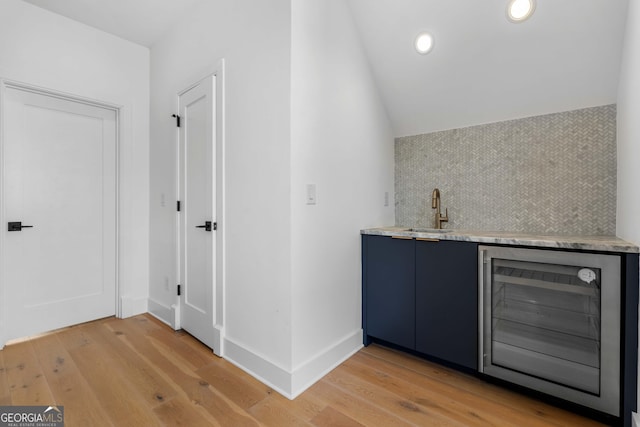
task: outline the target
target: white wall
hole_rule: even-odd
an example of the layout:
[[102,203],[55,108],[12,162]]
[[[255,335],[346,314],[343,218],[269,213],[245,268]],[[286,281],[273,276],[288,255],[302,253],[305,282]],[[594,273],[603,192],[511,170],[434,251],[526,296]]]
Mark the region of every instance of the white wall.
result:
[[[293,359],[292,395],[297,394],[362,345],[361,310],[360,229],[394,223],[394,139],[388,118],[374,82],[349,10],[344,0],[292,1],[291,162],[292,261]],[[306,184],[317,184],[317,205],[306,205]],[[384,191],[389,192],[389,206],[384,206]]]
[[[626,30],[618,93],[618,142],[617,209],[617,236],[634,243],[640,246],[640,188],[638,184],[640,180],[640,171],[638,164],[640,157],[640,104],[640,0],[630,0],[628,9]],[[638,408],[640,408],[640,391],[639,393]]]
[[640,158],[640,103],[640,5],[638,0],[630,0],[618,95],[618,179],[617,236],[640,245],[640,189],[637,184],[640,180],[640,170],[637,166]]
[[[290,0],[257,1],[245,0],[213,0],[204,2],[189,12],[177,27],[151,48],[151,216],[150,311],[171,324],[171,305],[175,303],[176,267],[175,221],[176,181],[176,129],[171,114],[176,112],[177,92],[201,79],[222,57],[225,61],[225,113],[226,117],[225,162],[226,198],[224,202],[225,218],[219,225],[226,237],[224,356],[285,393],[289,391],[288,374],[291,365],[290,220],[290,124]],[[164,194],[165,206],[160,205]]]
[[[203,76],[222,57],[225,61],[225,221],[220,224],[226,235],[224,356],[291,398],[361,346],[360,228],[393,223],[393,136],[344,0],[292,2],[287,0],[265,3],[247,0],[230,3],[221,1],[204,2],[175,29],[151,49],[151,267],[150,310],[171,324],[171,305],[175,303],[175,217],[176,177],[175,156],[176,132],[171,115],[175,110],[177,92]],[[318,185],[318,205],[305,205],[305,183]],[[385,190],[390,194],[389,207],[383,207]]]
[[52,13],[18,0],[1,0],[0,5],[0,77],[82,97],[122,106],[122,138],[120,142],[121,192],[120,218],[121,230],[120,276],[124,316],[145,312],[148,292],[148,220],[149,75],[149,50],[145,48]]

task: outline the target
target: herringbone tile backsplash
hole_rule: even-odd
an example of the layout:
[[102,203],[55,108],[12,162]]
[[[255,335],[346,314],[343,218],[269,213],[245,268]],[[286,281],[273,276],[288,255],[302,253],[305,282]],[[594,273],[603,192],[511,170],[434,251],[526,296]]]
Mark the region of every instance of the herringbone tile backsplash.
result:
[[584,235],[614,235],[616,215],[616,105],[603,106],[407,137],[397,138],[395,144],[396,225],[433,227],[434,211],[431,207],[431,192],[436,187],[441,190],[442,210],[448,207],[449,221],[444,228],[475,230]]

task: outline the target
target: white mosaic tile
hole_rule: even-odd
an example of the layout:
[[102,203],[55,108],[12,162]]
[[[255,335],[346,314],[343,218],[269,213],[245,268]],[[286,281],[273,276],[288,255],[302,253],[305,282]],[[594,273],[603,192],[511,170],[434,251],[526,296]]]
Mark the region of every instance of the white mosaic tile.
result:
[[449,222],[444,224],[445,228],[539,233],[591,235],[614,235],[616,215],[616,105],[597,107],[408,137],[396,138],[395,145],[396,224],[400,226],[433,227],[435,211],[431,207],[431,192],[436,187],[441,190],[443,212],[448,207]]

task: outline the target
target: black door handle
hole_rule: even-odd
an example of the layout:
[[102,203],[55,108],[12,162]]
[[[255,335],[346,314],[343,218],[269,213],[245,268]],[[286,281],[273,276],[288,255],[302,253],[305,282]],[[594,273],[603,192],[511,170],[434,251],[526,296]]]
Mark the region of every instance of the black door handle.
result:
[[20,231],[24,228],[33,228],[33,226],[29,225],[22,225],[22,223],[20,222],[8,222],[8,231]]
[[206,220],[205,225],[196,226],[196,228],[205,228],[205,231],[212,231],[212,223],[211,221],[207,221]]

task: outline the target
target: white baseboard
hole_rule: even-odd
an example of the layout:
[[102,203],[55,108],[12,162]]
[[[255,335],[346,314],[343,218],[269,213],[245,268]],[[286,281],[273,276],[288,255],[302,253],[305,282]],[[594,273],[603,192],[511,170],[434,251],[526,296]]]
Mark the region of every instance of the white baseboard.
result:
[[362,330],[360,329],[341,340],[291,371],[270,361],[228,338],[223,337],[223,357],[230,362],[289,399],[294,399],[332,370],[362,348]]
[[[169,307],[152,299],[148,299],[148,312],[156,318],[169,326],[175,330],[178,330],[182,328],[181,323],[181,309],[180,304],[173,304]],[[214,326],[214,353],[222,358],[223,336],[223,328],[218,326]]]
[[284,368],[249,350],[242,345],[224,336],[224,342],[223,346],[224,350],[223,357],[228,361],[270,387],[287,398],[291,398],[291,373]]
[[182,328],[181,323],[181,308],[180,304],[172,304],[170,308],[171,310],[171,324],[174,330],[178,330]]
[[224,328],[214,324],[214,346],[213,350],[214,354],[220,357],[223,357],[224,345]]
[[303,393],[308,388],[353,355],[363,347],[363,331],[360,329],[340,340],[322,352],[306,362],[295,368],[292,375],[292,388],[291,393],[292,399]]
[[145,313],[148,311],[148,298],[139,298],[121,297],[120,302],[120,313],[122,318],[126,318]]
[[148,312],[161,321],[166,324],[175,329],[174,324],[174,314],[172,308],[158,302],[153,299],[149,298],[148,301]]
[[159,321],[165,324],[169,327],[172,328],[172,326],[167,322],[163,319],[159,317],[153,313],[152,312],[148,312],[149,316],[150,315]]

